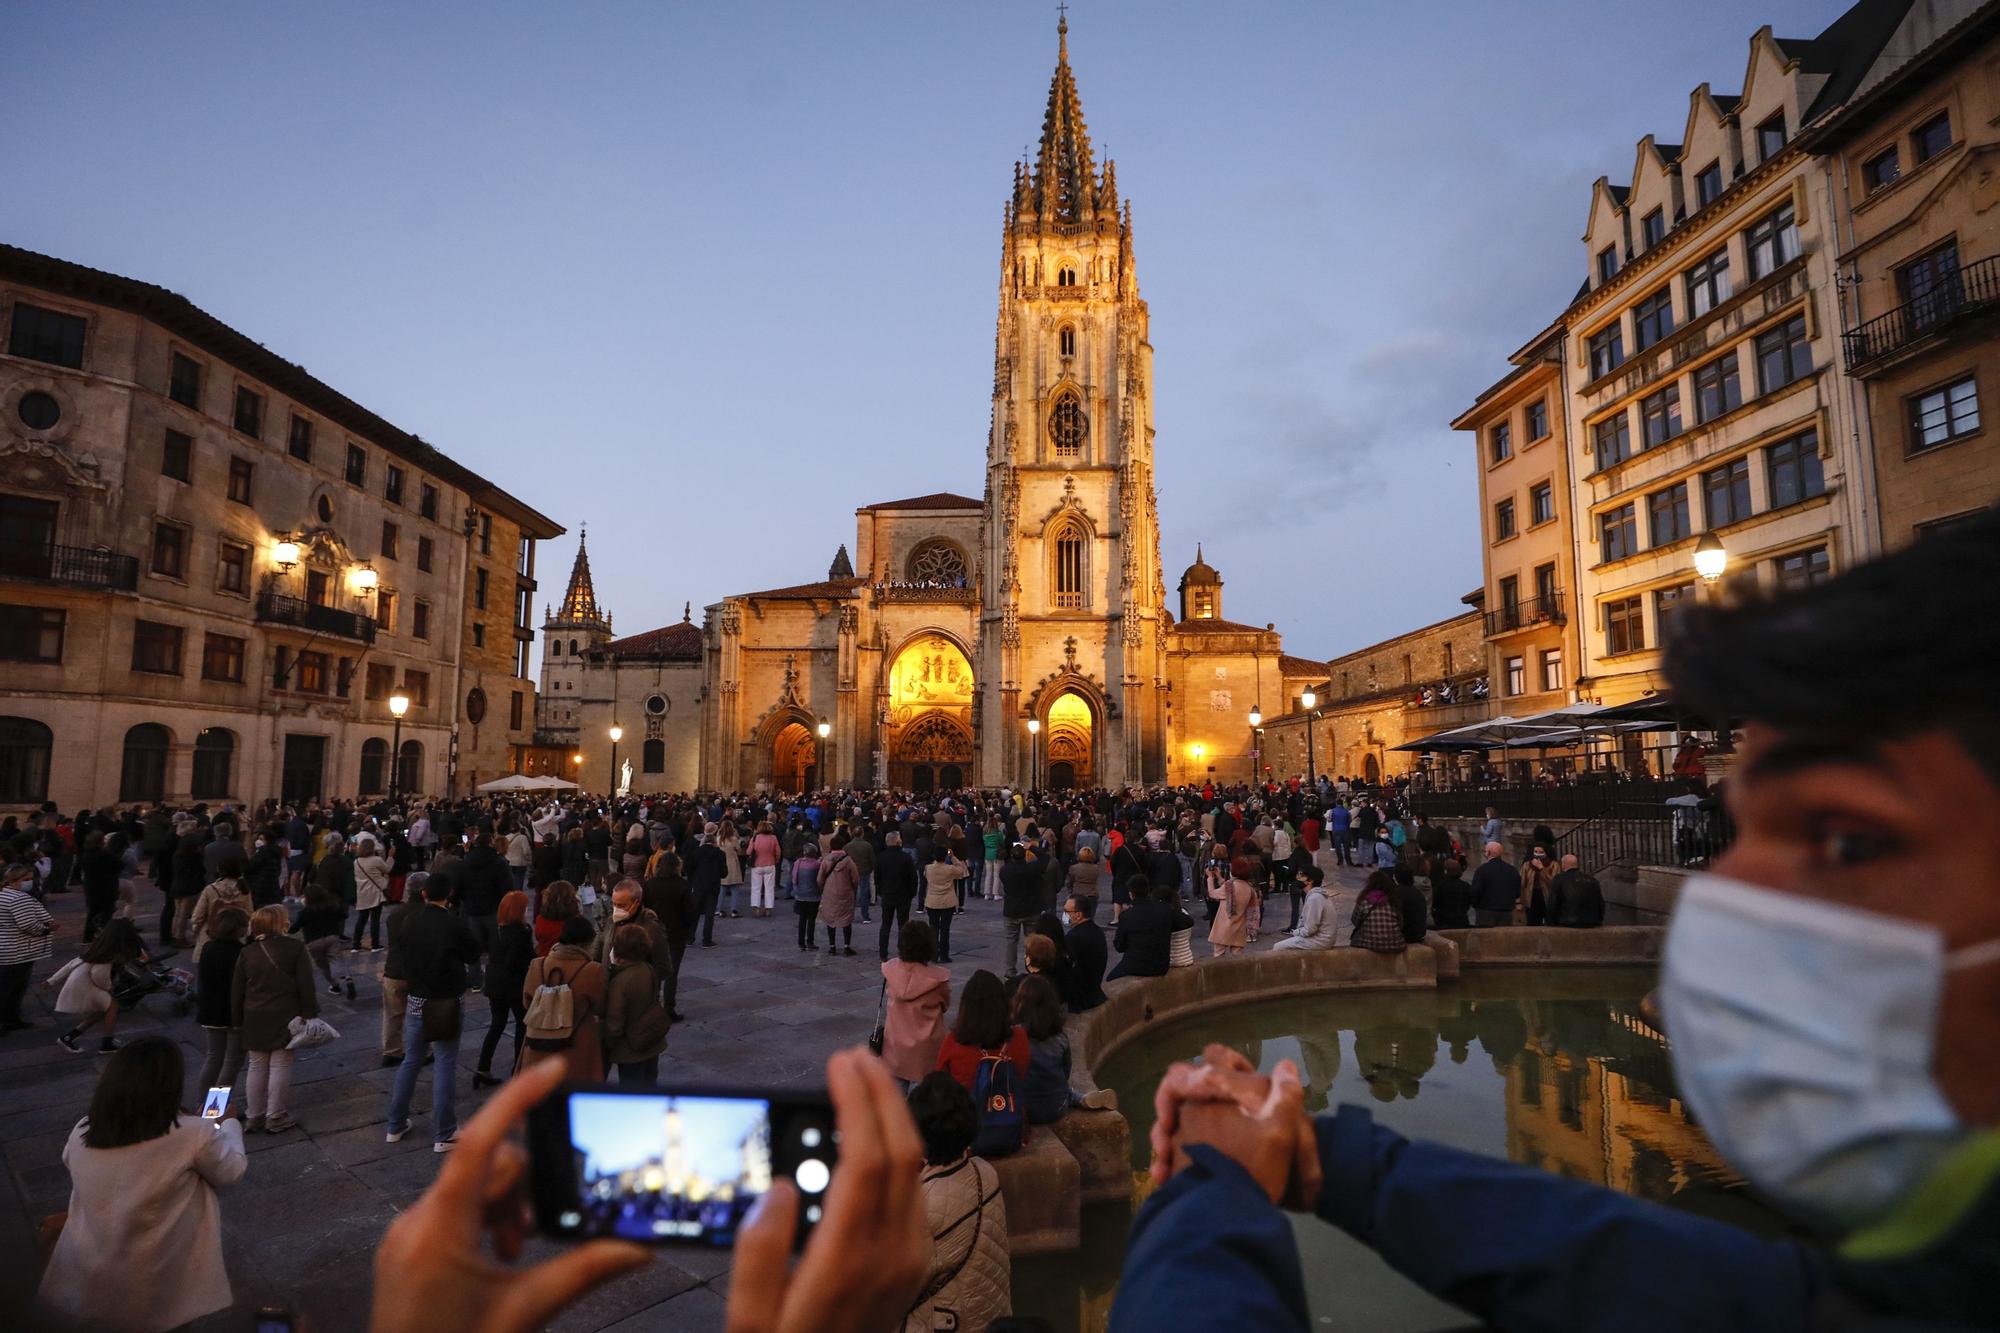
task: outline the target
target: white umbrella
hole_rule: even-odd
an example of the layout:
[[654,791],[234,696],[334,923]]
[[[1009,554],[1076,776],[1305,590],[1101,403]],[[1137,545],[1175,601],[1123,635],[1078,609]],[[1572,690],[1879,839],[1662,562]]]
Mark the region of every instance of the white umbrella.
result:
[[489,793],[498,793],[537,790],[539,785],[536,779],[518,774],[513,774],[478,786],[476,791]]

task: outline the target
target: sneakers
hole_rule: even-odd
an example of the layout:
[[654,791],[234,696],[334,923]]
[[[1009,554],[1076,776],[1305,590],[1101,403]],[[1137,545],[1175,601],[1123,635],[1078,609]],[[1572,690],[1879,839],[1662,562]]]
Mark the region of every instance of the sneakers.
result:
[[400,1142],[409,1132],[408,1125],[401,1129],[390,1128],[385,1132],[385,1143],[394,1144]]
[[295,1127],[296,1122],[288,1113],[280,1112],[265,1119],[263,1127],[264,1132],[271,1134],[282,1133]]
[[1101,1088],[1084,1095],[1080,1103],[1084,1108],[1096,1110],[1117,1110],[1118,1101],[1115,1090],[1107,1088]]
[[59,1045],[73,1053],[82,1054],[83,1050],[77,1040],[74,1032],[66,1032],[59,1035],[56,1039]]
[[454,1133],[434,1142],[433,1147],[433,1153],[442,1154],[451,1151],[455,1145],[456,1134]]
[[342,988],[338,983],[328,985],[328,994],[338,996],[342,994]]
[[99,1053],[112,1053],[122,1049],[124,1043],[114,1037],[107,1036],[101,1039],[98,1047]]

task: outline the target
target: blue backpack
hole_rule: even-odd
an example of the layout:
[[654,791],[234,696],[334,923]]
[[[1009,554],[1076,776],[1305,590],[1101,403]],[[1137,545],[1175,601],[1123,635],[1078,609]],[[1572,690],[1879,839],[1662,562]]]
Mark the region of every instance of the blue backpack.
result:
[[971,1150],[977,1155],[989,1158],[1007,1155],[1018,1151],[1024,1143],[1026,1125],[1017,1094],[1015,1072],[1011,1060],[1003,1053],[982,1055],[972,1089],[976,1123]]

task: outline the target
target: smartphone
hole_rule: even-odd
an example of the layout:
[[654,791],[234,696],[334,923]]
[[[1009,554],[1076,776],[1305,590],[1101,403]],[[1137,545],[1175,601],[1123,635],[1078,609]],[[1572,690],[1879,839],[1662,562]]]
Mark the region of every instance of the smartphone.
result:
[[838,1137],[833,1111],[824,1091],[715,1089],[696,1087],[566,1085],[529,1111],[530,1180],[538,1226],[547,1235],[571,1239],[610,1237],[648,1243],[731,1248],[747,1213],[777,1177],[792,1180],[801,1195],[796,1248],[820,1220],[837,1158]]
[[255,1333],[296,1333],[298,1324],[290,1311],[281,1307],[260,1307],[255,1313],[253,1326]]
[[229,1085],[212,1087],[208,1090],[201,1112],[201,1117],[206,1120],[219,1120],[226,1114],[232,1089]]

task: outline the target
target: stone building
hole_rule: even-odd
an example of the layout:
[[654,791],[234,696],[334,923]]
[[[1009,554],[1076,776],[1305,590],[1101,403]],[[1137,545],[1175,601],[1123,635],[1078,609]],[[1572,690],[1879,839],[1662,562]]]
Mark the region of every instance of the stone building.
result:
[[[532,570],[532,544],[563,529],[460,464],[164,288],[0,245],[0,615],[0,809],[52,800],[69,809],[120,801],[301,799],[405,790],[451,791],[454,733],[467,672],[490,692],[532,694],[508,628],[505,660],[472,661],[465,650],[471,569],[490,556],[512,570]],[[531,704],[509,700],[472,749],[504,768],[506,742],[530,737]],[[396,759],[390,697],[410,698]]]

